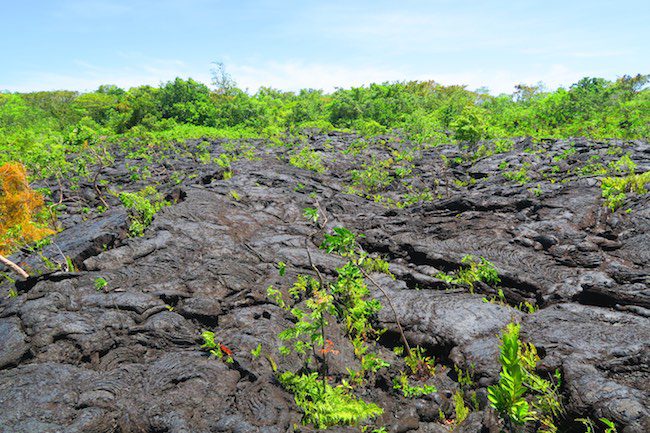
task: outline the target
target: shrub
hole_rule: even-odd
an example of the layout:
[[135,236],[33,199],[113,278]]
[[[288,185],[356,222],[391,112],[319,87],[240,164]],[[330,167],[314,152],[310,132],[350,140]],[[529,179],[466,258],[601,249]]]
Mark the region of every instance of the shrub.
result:
[[6,163],[0,167],[0,254],[8,254],[19,247],[39,240],[55,232],[44,225],[45,215],[40,211],[44,203],[42,195],[30,188],[27,180],[26,171],[23,165],[18,163]]
[[[294,317],[293,323],[277,335],[283,343],[278,349],[281,355],[286,356],[292,353],[303,358],[303,369],[296,373],[288,371],[279,375],[278,380],[286,389],[294,394],[296,404],[304,411],[303,424],[313,423],[316,428],[324,428],[335,425],[357,425],[361,422],[383,413],[382,409],[353,395],[351,390],[355,386],[363,386],[367,375],[374,375],[379,369],[389,367],[388,363],[371,350],[374,341],[382,332],[372,327],[371,319],[381,308],[379,301],[369,298],[370,293],[364,281],[364,272],[361,267],[368,257],[357,245],[357,235],[344,228],[336,227],[332,234],[325,234],[321,249],[338,254],[348,259],[346,264],[337,269],[338,276],[335,281],[327,283],[318,271],[318,280],[310,276],[298,275],[286,298],[281,291],[271,286],[267,290],[267,297]],[[354,349],[355,357],[360,361],[361,369],[357,371],[348,368],[349,379],[341,379],[340,385],[330,385],[332,379],[328,375],[328,358],[339,354],[334,342],[327,337],[328,328],[339,326],[343,328]],[[318,221],[317,209],[308,208],[305,216],[316,225]],[[277,266],[281,276],[286,273],[286,263],[280,262]],[[320,365],[321,375],[311,367],[314,362]]]
[[325,166],[323,165],[320,152],[313,150],[310,146],[305,146],[297,152],[291,155],[289,160],[290,164],[296,167],[300,168],[314,171],[318,173],[323,173],[325,170]]
[[129,210],[131,222],[129,231],[132,236],[142,236],[145,230],[151,223],[155,214],[164,207],[170,205],[170,203],[162,199],[154,187],[150,186],[141,191],[133,193],[123,192],[119,194],[119,198],[125,208]]
[[612,212],[621,206],[627,197],[627,193],[647,194],[646,184],[650,183],[650,171],[642,174],[633,174],[623,177],[606,177],[602,179],[601,188],[602,197],[605,199],[605,204]]
[[476,143],[483,138],[485,138],[485,124],[483,111],[478,107],[471,105],[467,105],[455,121],[451,123],[451,126],[454,131],[454,138],[460,141],[465,141],[471,143]]

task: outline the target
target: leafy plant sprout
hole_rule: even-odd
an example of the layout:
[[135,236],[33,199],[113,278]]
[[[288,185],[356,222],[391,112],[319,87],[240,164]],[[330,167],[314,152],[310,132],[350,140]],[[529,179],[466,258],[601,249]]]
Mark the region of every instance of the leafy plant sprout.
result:
[[449,274],[442,272],[437,273],[435,277],[448,283],[459,285],[465,285],[469,287],[470,293],[474,293],[475,283],[482,282],[492,285],[496,285],[501,281],[496,268],[493,263],[482,257],[476,257],[472,255],[465,255],[460,262],[467,266],[453,273]]
[[108,284],[108,282],[102,277],[98,277],[94,282],[94,288],[98,291],[103,290]]
[[222,343],[216,341],[214,332],[210,331],[203,331],[202,336],[204,343],[201,347],[207,349],[208,349],[209,353],[219,359],[223,359],[228,365],[234,363],[233,352],[226,346]]
[[516,432],[516,426],[522,426],[531,421],[537,421],[541,424],[540,432],[553,433],[557,431],[555,420],[561,416],[564,412],[559,391],[561,384],[561,376],[558,370],[554,373],[555,382],[544,379],[535,373],[535,368],[539,359],[535,346],[530,343],[524,343],[519,340],[520,324],[511,323],[506,326],[501,335],[501,340],[499,361],[502,367],[498,383],[488,387],[488,399],[491,405],[499,414],[508,430],[512,433]]

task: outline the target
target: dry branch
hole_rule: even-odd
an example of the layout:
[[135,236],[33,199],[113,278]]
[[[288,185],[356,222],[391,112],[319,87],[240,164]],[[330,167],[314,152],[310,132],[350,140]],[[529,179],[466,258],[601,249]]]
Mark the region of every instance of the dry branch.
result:
[[13,262],[1,255],[0,256],[0,262],[8,267],[25,279],[29,278],[29,274],[25,271],[19,266]]

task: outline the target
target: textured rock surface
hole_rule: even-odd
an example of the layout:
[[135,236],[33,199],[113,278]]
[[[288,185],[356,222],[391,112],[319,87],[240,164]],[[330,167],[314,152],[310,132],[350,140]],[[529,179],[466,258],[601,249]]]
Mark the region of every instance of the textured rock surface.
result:
[[[17,285],[18,297],[1,299],[0,311],[0,424],[7,432],[285,432],[302,418],[291,396],[276,383],[270,361],[249,353],[260,344],[277,358],[281,370],[299,368],[297,359],[276,357],[277,334],[289,324],[290,316],[265,298],[268,285],[281,285],[301,273],[312,273],[304,242],[313,230],[303,218],[303,208],[313,205],[313,192],[329,217],[328,227],[343,226],[367,236],[362,241],[365,250],[388,257],[397,281],[378,274],[373,277],[386,288],[411,343],[425,346],[442,365],[436,378],[437,394],[421,399],[404,399],[393,391],[388,373],[377,378],[377,388],[365,397],[386,410],[379,423],[394,431],[442,432],[450,429],[437,421],[439,410],[452,417],[451,394],[458,388],[451,364],[474,368],[484,409],[484,387],[494,382],[498,373],[498,333],[511,319],[522,321],[522,337],[534,343],[543,355],[540,372],[563,371],[565,400],[571,416],[604,416],[616,421],[625,433],[650,432],[650,287],[650,208],[647,195],[626,201],[631,213],[604,208],[596,178],[569,176],[565,170],[579,168],[595,153],[607,161],[610,144],[581,141],[541,143],[538,152],[523,152],[530,142],[519,142],[515,151],[447,167],[439,156],[457,157],[457,147],[446,147],[422,152],[413,160],[413,185],[429,188],[439,199],[402,209],[390,209],[346,192],[352,180],[350,172],[371,155],[386,158],[406,144],[389,140],[358,158],[342,153],[355,137],[335,135],[311,137],[311,146],[322,153],[327,172],[319,174],[290,166],[280,149],[258,149],[258,160],[235,162],[233,179],[221,180],[223,169],[215,164],[199,164],[186,157],[157,161],[152,180],[177,203],[160,211],[143,238],[127,238],[127,216],[113,196],[106,195],[113,209],[82,218],[81,207],[98,205],[90,184],[81,187],[85,203],[70,205],[60,218],[65,228],[42,253],[56,264],[64,254],[75,262],[78,272],[49,272],[38,254],[23,253],[13,258],[46,274]],[[457,269],[466,253],[484,257],[496,264],[508,304],[486,303],[481,298],[496,295],[488,286],[478,285],[474,295],[435,279],[436,272]],[[212,330],[235,353],[233,366],[210,358],[200,348],[203,330]],[[528,161],[530,183],[525,187],[504,179],[498,166],[505,160],[513,167]],[[389,330],[380,349],[387,360],[398,362],[390,349],[396,338],[392,312],[385,307],[377,319]],[[122,163],[102,175],[111,184],[127,190],[138,190],[143,184],[132,180]],[[643,170],[650,168],[650,149],[646,143],[619,143]],[[343,335],[332,336],[342,355],[331,363],[334,374],[356,363]],[[308,243],[315,265],[328,276],[341,261]],[[491,410],[480,410],[459,426],[461,432],[490,428]],[[397,181],[382,194],[397,198],[408,191]],[[177,185],[161,167],[171,167],[188,175]],[[513,307],[526,300],[540,309],[528,315]],[[553,163],[564,167],[552,182],[543,174]],[[578,152],[557,162],[552,159],[572,145]],[[279,278],[276,263],[287,262],[287,277]],[[101,276],[109,284],[97,291],[94,281]],[[72,193],[53,187],[53,196]],[[6,281],[1,286],[4,295],[13,285]],[[213,155],[219,154],[221,143],[214,142]],[[453,182],[475,180],[465,187]]]

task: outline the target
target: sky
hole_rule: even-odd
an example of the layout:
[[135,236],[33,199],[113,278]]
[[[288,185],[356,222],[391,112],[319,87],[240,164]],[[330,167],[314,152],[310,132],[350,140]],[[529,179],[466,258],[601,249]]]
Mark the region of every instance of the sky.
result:
[[461,84],[472,90],[486,86],[492,94],[511,93],[514,85],[543,83],[547,89],[566,87],[586,76],[613,80],[625,74],[650,73],[650,1],[514,0],[404,0],[290,1],[243,0],[235,1],[205,0],[0,0],[3,21],[0,27],[0,91],[76,90],[92,91],[102,84],[114,84],[124,88],[147,84],[156,86],[178,77],[190,77],[209,85],[214,62],[221,62],[240,88],[255,92],[261,85],[287,91],[308,88],[328,90],[388,81],[433,80],[444,85]]

